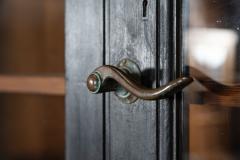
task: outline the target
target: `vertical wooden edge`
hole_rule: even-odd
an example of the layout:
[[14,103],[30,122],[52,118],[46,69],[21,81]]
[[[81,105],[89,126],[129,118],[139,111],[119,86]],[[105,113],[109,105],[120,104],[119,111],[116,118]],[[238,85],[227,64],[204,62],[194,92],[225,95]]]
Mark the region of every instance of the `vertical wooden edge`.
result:
[[[183,93],[179,94],[178,119],[177,125],[178,127],[178,146],[179,159],[182,160],[188,160],[188,152],[189,148],[188,139],[188,131],[189,131],[188,127],[189,113],[189,109],[187,103],[184,99],[186,92],[181,92]],[[186,67],[185,68],[187,58],[186,51],[186,46],[185,35],[186,29],[188,29],[187,25],[188,25],[187,19],[188,13],[187,0],[179,0],[177,4],[177,12],[178,10],[177,16],[178,14],[177,18],[178,42],[178,47],[179,61],[180,66],[179,67],[180,71],[178,72],[181,74],[187,74]]]
[[[110,93],[106,93],[105,95],[104,93],[104,128],[104,160],[110,160],[111,148],[110,142],[111,144],[110,135],[111,134],[110,127]],[[110,42],[110,25],[109,27],[110,20],[109,22],[110,16],[110,0],[104,0],[104,34],[105,44],[104,48],[105,58],[104,60],[105,64],[110,64],[110,46],[109,48]]]
[[[179,33],[178,26],[179,18],[178,5],[179,1],[177,0],[173,0],[172,9],[173,30],[173,38],[174,54],[175,52],[174,59],[174,73],[173,78],[175,79],[181,76],[181,55],[179,51],[179,35],[181,35],[181,33]],[[175,160],[179,160],[179,124],[178,126],[179,118],[179,108],[181,105],[182,100],[181,99],[181,93],[177,93],[174,98],[173,107],[174,105],[173,116],[173,150],[174,154],[173,159]]]
[[[106,135],[107,129],[107,101],[107,93],[103,93],[102,98],[102,140],[102,151],[103,151],[102,155],[102,159],[104,160],[108,159],[106,158],[107,156],[107,133]],[[107,64],[107,55],[108,51],[107,47],[108,41],[107,43],[107,38],[106,38],[108,30],[107,25],[107,6],[107,0],[102,0],[102,17],[103,21],[102,25],[103,37],[103,44],[102,42],[103,47],[102,54],[103,54],[102,59],[102,64],[105,65]]]
[[[175,2],[173,1],[164,0],[157,2],[159,3],[158,8],[158,25],[159,29],[157,36],[159,37],[158,40],[159,47],[158,52],[158,65],[160,72],[158,76],[160,86],[165,84],[176,77],[175,71],[176,61],[176,45],[175,28],[174,30],[175,22]],[[159,147],[158,156],[159,160],[171,160],[176,158],[176,126],[175,122],[176,116],[176,109],[175,97],[170,98],[158,101],[159,108],[158,112],[158,132],[159,138],[158,142]]]
[[[175,26],[174,26],[176,33],[175,31],[176,39],[175,37],[176,47],[176,56],[175,58],[176,64],[175,68],[177,77],[181,76],[183,73],[183,65],[182,44],[182,20],[181,22],[182,14],[182,0],[179,1],[175,0],[174,0],[175,4],[174,6],[175,16]],[[182,116],[183,110],[183,94],[184,93],[180,92],[176,94],[175,101],[176,113],[176,117],[174,121],[175,125],[176,140],[175,144],[176,146],[176,155],[175,159],[177,160],[181,160],[183,151],[182,144],[183,143],[182,126],[181,127],[182,120],[183,114]]]

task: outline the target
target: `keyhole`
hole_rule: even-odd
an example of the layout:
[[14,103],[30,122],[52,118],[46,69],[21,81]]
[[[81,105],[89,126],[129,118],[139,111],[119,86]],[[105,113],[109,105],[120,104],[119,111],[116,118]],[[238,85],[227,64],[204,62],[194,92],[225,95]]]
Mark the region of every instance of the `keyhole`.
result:
[[143,19],[146,19],[147,17],[147,10],[148,0],[143,0],[143,4],[142,2],[143,8]]

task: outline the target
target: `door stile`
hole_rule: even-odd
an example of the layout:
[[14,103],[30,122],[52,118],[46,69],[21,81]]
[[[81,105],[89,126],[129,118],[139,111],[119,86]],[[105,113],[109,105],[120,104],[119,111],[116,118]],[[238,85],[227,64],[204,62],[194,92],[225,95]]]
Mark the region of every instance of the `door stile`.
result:
[[66,66],[66,160],[73,160],[79,159],[88,160],[103,160],[103,143],[104,145],[103,136],[103,104],[104,106],[103,96],[99,95],[92,95],[88,90],[86,86],[86,77],[91,73],[92,69],[97,67],[103,64],[103,13],[102,0],[66,0],[65,22],[66,30],[65,28],[66,44],[65,52]]
[[[149,20],[143,20],[143,8],[142,1],[136,0],[106,0],[105,6],[106,20],[105,22],[106,26],[106,64],[116,65],[121,59],[128,58],[136,62],[137,62],[143,72],[143,82],[150,87],[155,86],[154,82],[156,73],[156,38],[156,0],[148,0],[147,15]],[[156,134],[156,102],[152,102],[139,100],[133,104],[125,104],[117,99],[113,93],[111,93],[106,96],[106,155],[107,160],[123,159],[130,160],[134,159],[143,160],[156,160],[157,156],[156,145],[157,147]]]

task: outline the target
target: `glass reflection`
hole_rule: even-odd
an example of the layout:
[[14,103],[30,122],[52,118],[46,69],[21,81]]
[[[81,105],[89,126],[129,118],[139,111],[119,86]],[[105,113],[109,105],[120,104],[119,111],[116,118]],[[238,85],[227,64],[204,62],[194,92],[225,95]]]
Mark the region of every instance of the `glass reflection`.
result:
[[239,60],[240,42],[239,38],[240,34],[240,0],[185,0],[185,6],[188,8],[184,8],[185,15],[188,15],[188,28],[185,34],[184,39],[186,45],[185,55],[186,61],[185,66],[188,66],[190,75],[197,80],[185,91],[185,100],[188,116],[184,116],[185,127],[189,128],[184,131],[187,139],[187,152],[184,156],[188,159],[193,160],[231,160],[240,159],[240,87],[239,83],[240,79],[240,65]]

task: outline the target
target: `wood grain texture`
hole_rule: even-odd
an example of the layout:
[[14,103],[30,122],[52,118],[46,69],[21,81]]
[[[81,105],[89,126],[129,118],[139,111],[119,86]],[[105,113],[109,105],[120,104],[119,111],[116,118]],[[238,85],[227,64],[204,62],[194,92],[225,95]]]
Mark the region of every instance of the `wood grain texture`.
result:
[[[136,0],[107,0],[106,7],[106,63],[109,64],[115,65],[124,58],[128,58],[136,62],[140,66],[143,76],[142,81],[146,86],[151,87],[155,86],[156,64],[156,0],[149,0],[147,7],[147,15],[148,19],[144,21],[142,18],[143,12],[143,8],[142,1]],[[133,104],[128,105],[123,103],[113,94],[108,94],[106,102],[106,160],[154,160],[157,158],[156,143],[156,102],[148,102],[141,100],[139,100]]]
[[148,87],[156,87],[156,79],[159,86],[168,83],[173,77],[174,55],[172,32],[171,2],[165,1],[148,0],[147,11],[147,19],[143,20],[143,1],[133,0],[110,0],[100,1],[92,0],[88,1],[78,0],[68,0],[66,10],[66,54],[67,76],[67,142],[67,159],[82,159],[86,160],[95,159],[118,160],[169,160],[173,158],[174,151],[173,147],[174,129],[173,123],[174,119],[173,98],[156,102],[157,101],[148,102],[140,100],[130,105],[122,103],[113,93],[106,94],[106,96],[96,95],[92,95],[86,90],[85,79],[91,71],[103,63],[115,65],[121,60],[125,58],[129,58],[137,63],[142,71],[142,83]]
[[36,94],[55,95],[65,95],[65,78],[62,76],[27,76],[7,75],[0,75],[0,92],[3,93],[22,93],[27,94],[25,93],[32,94]]
[[102,0],[66,0],[66,30],[65,28],[66,35],[66,73],[67,85],[66,108],[66,160],[103,160],[103,99],[101,95],[94,95],[89,92],[86,86],[86,79],[93,69],[103,64],[103,4]]

